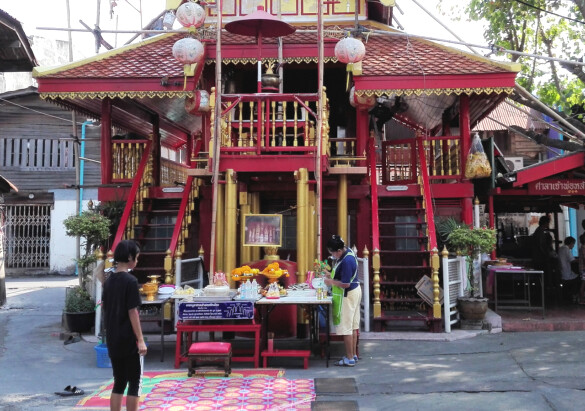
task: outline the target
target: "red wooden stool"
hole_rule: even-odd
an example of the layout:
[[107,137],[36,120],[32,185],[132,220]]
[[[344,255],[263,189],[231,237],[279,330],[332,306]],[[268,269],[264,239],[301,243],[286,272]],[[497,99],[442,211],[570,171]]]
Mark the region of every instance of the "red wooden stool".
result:
[[228,377],[231,372],[231,361],[232,353],[231,344],[226,342],[198,342],[196,343],[192,343],[189,349],[187,357],[188,357],[188,376],[191,377],[195,372],[197,361],[204,362],[213,362],[224,361],[224,366],[225,377]]

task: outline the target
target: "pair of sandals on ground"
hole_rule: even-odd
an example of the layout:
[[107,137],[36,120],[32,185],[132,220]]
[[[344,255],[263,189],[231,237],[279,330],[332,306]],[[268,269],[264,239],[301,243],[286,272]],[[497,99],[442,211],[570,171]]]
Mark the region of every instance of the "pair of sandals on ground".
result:
[[69,396],[82,395],[84,394],[84,390],[80,389],[75,386],[73,386],[73,387],[69,385],[65,387],[63,391],[59,392],[55,392],[56,395],[63,396]]
[[358,356],[356,355],[354,355],[353,359],[348,359],[345,355],[342,359],[335,363],[336,366],[344,366],[351,367],[355,366],[358,362]]

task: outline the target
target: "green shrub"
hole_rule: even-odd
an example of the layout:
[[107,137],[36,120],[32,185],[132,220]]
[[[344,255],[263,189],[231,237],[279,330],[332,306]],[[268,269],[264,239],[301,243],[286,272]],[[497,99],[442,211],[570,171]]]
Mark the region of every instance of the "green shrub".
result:
[[66,295],[65,306],[65,312],[90,312],[95,310],[95,302],[90,295],[83,287],[79,286],[75,286],[68,290]]

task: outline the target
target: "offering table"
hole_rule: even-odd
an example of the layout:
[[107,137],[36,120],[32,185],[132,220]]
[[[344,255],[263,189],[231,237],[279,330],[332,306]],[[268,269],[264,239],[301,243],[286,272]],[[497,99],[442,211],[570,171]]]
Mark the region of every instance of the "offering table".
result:
[[[332,298],[328,296],[318,300],[314,290],[290,290],[287,295],[276,299],[272,299],[264,297],[256,301],[260,313],[262,326],[261,333],[261,341],[260,346],[262,351],[267,351],[268,318],[270,313],[275,306],[288,305],[293,305],[306,307],[310,313],[310,338],[311,344],[314,342],[319,342],[319,317],[318,306],[324,309],[326,321],[326,333],[325,346],[326,366],[328,366],[330,355],[329,349],[330,347],[330,323],[329,308],[332,303]],[[278,356],[276,352],[270,356]],[[285,351],[282,356],[286,356]]]
[[[232,356],[232,362],[253,362],[255,369],[259,367],[260,348],[259,350],[261,325],[254,322],[254,301],[230,301],[229,297],[224,300],[219,299],[203,301],[183,302],[178,302],[178,316],[179,320],[176,325],[177,335],[174,367],[179,368],[180,363],[188,361],[187,351],[192,342],[192,332],[248,332],[254,334],[254,351],[252,356]],[[186,344],[183,348],[184,332],[187,338]]]

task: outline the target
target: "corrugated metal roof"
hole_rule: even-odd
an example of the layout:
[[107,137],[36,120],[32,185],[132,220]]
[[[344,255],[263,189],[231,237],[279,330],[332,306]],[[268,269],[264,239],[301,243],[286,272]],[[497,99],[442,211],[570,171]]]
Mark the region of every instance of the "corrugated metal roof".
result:
[[473,129],[473,131],[487,131],[506,130],[511,126],[518,126],[530,130],[544,130],[549,128],[548,123],[542,118],[542,114],[530,108],[524,106],[518,107],[508,100],[506,100],[501,103],[485,118],[478,123]]

